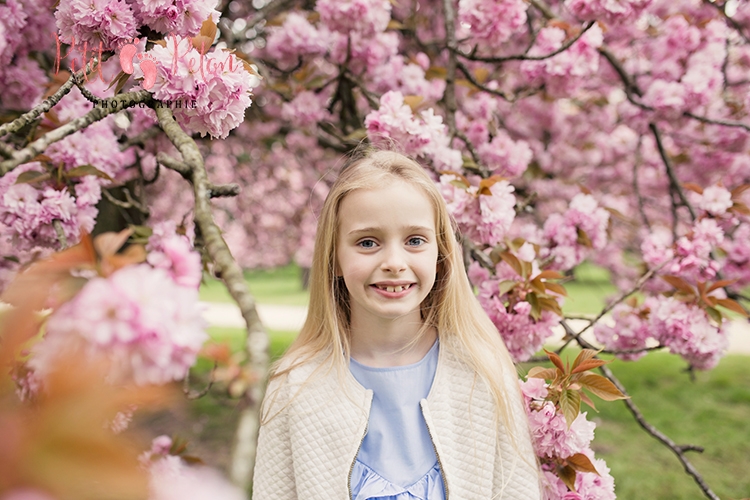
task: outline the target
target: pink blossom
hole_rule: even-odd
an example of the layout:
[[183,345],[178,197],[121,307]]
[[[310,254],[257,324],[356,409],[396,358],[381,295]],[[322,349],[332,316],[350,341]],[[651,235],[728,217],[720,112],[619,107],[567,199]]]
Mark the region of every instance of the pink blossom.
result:
[[533,400],[542,401],[548,396],[548,385],[543,379],[537,378],[529,378],[525,381],[520,381],[521,390],[527,405]]
[[215,10],[216,0],[128,0],[139,23],[143,24],[160,33],[181,36],[195,36],[200,30],[202,23],[210,18],[214,23],[218,22],[221,13]]
[[737,227],[732,235],[731,239],[725,239],[722,246],[726,256],[723,266],[723,272],[726,279],[738,279],[736,286],[741,287],[750,284],[750,245],[746,242],[750,241],[750,224],[746,223],[742,223]]
[[495,48],[509,40],[525,26],[527,18],[526,11],[529,5],[522,0],[507,0],[498,2],[493,0],[459,0],[458,5],[458,20],[461,26],[460,37],[469,36],[473,41],[482,43],[490,48]]
[[35,60],[27,57],[19,57],[16,63],[0,71],[0,84],[4,90],[0,95],[0,103],[5,109],[16,110],[28,110],[41,101],[44,86],[49,82],[46,74]]
[[126,0],[70,0],[60,2],[55,13],[60,40],[68,44],[82,45],[86,42],[90,50],[98,50],[100,41],[104,51],[114,50],[135,36],[137,25],[131,9]]
[[320,29],[311,24],[303,14],[290,11],[281,27],[269,29],[269,35],[267,40],[266,51],[271,58],[287,65],[292,65],[296,64],[298,57],[321,55],[327,52],[331,39],[329,31],[325,28]]
[[[202,268],[200,254],[194,251],[188,239],[184,236],[175,233],[174,227],[167,227],[164,231],[157,229],[149,239],[147,247],[149,253],[146,261],[154,267],[166,270],[177,285],[196,289],[199,287],[202,277]],[[173,222],[168,226],[174,226]]]
[[347,34],[351,32],[357,32],[364,36],[368,36],[385,31],[391,18],[391,3],[387,0],[316,0],[315,9],[320,15],[322,24],[331,30]]
[[634,309],[624,303],[616,305],[611,314],[615,324],[610,325],[600,322],[595,325],[594,332],[597,340],[609,350],[643,350],[640,352],[617,354],[618,358],[626,360],[637,360],[646,354],[645,348],[647,347],[649,340],[653,340],[650,323],[641,315],[642,309]]
[[532,435],[532,442],[536,455],[542,458],[566,458],[586,450],[594,436],[595,423],[586,420],[586,412],[580,413],[568,428],[564,415],[557,414],[554,403],[547,401],[537,410],[531,410],[527,412]]
[[728,348],[728,337],[723,325],[717,326],[711,323],[705,312],[697,307],[680,301],[672,297],[654,297],[648,299],[646,305],[651,308],[650,325],[654,337],[663,345],[668,347],[671,352],[680,355],[694,367],[698,369],[705,370],[714,368]]
[[698,206],[702,209],[715,216],[721,216],[733,205],[732,196],[728,190],[720,186],[709,186],[703,190]]
[[650,4],[652,0],[565,0],[565,6],[579,18],[583,20],[603,20],[609,23],[619,23],[631,20],[637,16]]
[[583,261],[591,250],[600,250],[606,245],[607,239],[606,231],[609,221],[609,213],[598,205],[595,199],[591,195],[583,194],[578,194],[571,201],[568,210],[563,214],[554,213],[550,215],[544,225],[544,237],[549,243],[549,254],[554,257],[554,264],[557,269],[569,269]]
[[302,128],[312,126],[316,126],[319,122],[333,119],[326,108],[325,98],[311,91],[303,91],[296,95],[292,101],[283,105],[281,114],[282,118],[289,121],[293,126]]
[[495,135],[491,142],[482,144],[476,149],[482,162],[494,173],[502,176],[513,177],[520,176],[527,168],[532,159],[533,154],[527,142],[522,140],[517,141],[513,141],[504,131],[500,130]]
[[137,384],[160,384],[183,378],[196,359],[197,353],[206,339],[205,325],[198,302],[198,290],[176,285],[165,271],[143,264],[122,268],[107,278],[92,278],[74,298],[57,309],[48,320],[47,333],[43,341],[36,345],[30,362],[33,368],[42,375],[50,360],[63,351],[81,349],[90,355],[106,356],[112,363],[111,377],[115,381],[132,378]]
[[194,48],[188,38],[170,37],[164,47],[157,45],[147,53],[156,62],[158,75],[154,86],[150,89],[156,99],[178,103],[174,108],[175,118],[186,128],[203,136],[209,133],[212,137],[223,139],[227,137],[230,131],[244,121],[245,109],[251,105],[251,90],[259,84],[259,78],[244,69],[241,61],[231,52],[217,49],[202,55]]

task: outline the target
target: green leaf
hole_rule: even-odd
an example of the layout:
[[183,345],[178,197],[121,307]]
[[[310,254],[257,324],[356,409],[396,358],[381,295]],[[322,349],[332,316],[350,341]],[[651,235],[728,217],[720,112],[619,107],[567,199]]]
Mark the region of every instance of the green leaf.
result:
[[561,392],[560,401],[560,408],[565,418],[568,429],[572,425],[573,421],[577,418],[580,413],[581,398],[579,392],[571,389],[566,389]]
[[705,309],[706,313],[717,323],[720,325],[722,324],[723,318],[722,314],[718,310],[713,307],[709,306],[706,306]]
[[526,295],[526,299],[531,306],[531,310],[530,315],[534,320],[539,320],[541,317],[541,307],[540,302],[536,294],[531,292]]
[[15,184],[27,184],[40,183],[50,179],[51,177],[49,172],[27,171],[20,174],[16,180]]
[[503,280],[505,281],[501,281],[498,285],[499,294],[502,295],[509,293],[518,283],[518,282],[510,280]]
[[582,453],[578,453],[566,458],[566,462],[575,470],[581,472],[593,473],[599,475],[599,474],[595,467],[588,457]]
[[114,180],[109,175],[90,164],[78,166],[66,172],[66,177],[71,178],[83,177],[88,175],[92,175],[113,182]]
[[603,376],[595,374],[585,374],[576,380],[582,387],[605,401],[612,401],[630,398],[624,395],[612,382]]

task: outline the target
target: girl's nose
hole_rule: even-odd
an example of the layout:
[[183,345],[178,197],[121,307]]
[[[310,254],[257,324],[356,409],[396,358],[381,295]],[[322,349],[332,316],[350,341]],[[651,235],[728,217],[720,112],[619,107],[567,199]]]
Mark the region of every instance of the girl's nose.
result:
[[381,264],[381,270],[393,273],[399,273],[406,270],[406,262],[403,250],[396,248],[389,248],[384,252]]

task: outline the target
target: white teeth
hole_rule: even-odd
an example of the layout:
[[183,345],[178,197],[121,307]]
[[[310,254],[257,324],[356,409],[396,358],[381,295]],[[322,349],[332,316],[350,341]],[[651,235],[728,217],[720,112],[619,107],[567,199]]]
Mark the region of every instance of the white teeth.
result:
[[404,285],[406,286],[387,286],[381,287],[379,288],[384,289],[387,291],[391,293],[397,293],[402,291],[409,287],[409,285]]

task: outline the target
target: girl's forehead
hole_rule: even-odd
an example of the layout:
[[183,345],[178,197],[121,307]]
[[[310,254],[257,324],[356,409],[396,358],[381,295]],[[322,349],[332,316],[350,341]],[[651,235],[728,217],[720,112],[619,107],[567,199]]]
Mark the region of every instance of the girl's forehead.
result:
[[423,226],[434,230],[436,226],[436,208],[431,198],[421,187],[399,179],[395,179],[390,182],[370,188],[362,188],[351,191],[343,198],[339,208],[338,218],[339,228],[345,231],[353,226]]

